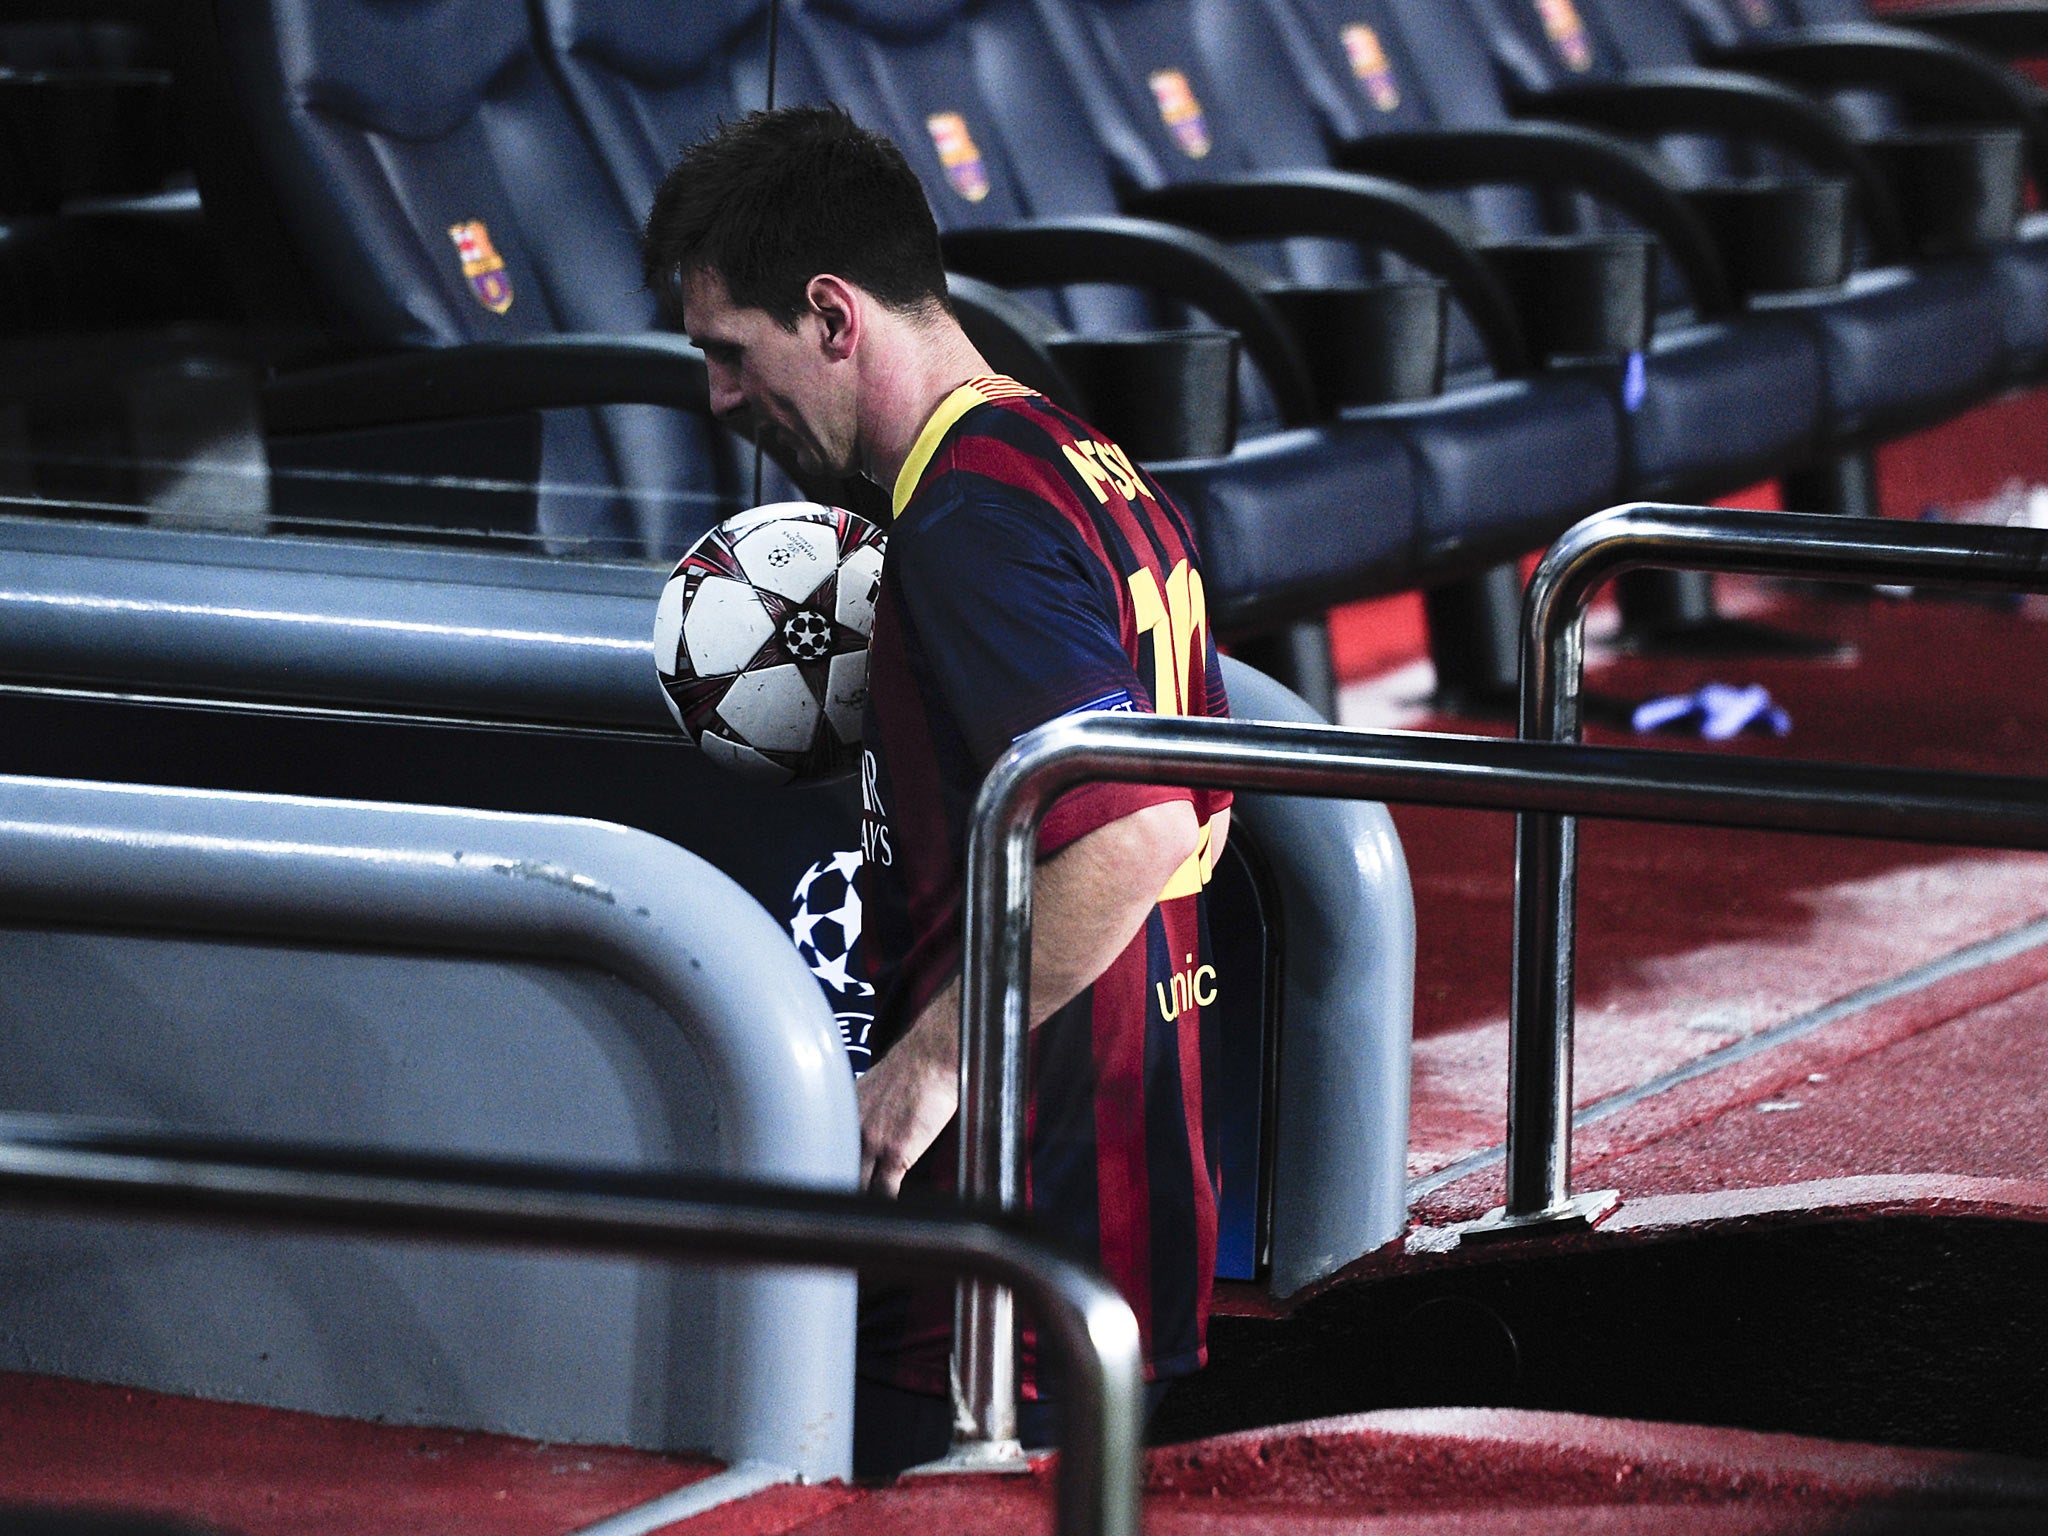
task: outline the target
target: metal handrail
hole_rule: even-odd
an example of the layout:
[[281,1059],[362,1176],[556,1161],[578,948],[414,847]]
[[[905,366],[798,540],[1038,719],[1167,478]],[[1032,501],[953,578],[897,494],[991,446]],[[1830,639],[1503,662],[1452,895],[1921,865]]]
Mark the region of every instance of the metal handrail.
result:
[[[1058,719],[1020,738],[991,769],[973,809],[966,860],[959,1124],[960,1190],[968,1198],[1019,1209],[1026,1161],[1026,1060],[1032,887],[1038,826],[1057,796],[1086,782],[1106,780],[1756,828],[2048,850],[2048,783],[2004,776],[1790,762],[1675,752],[1104,712]],[[954,1366],[962,1397],[961,1447],[1003,1447],[1016,1436],[1014,1333],[1009,1300],[996,1286],[964,1285],[956,1325]]]
[[871,1264],[975,1273],[1020,1290],[1032,1300],[1061,1358],[1067,1390],[1057,1491],[1059,1530],[1072,1536],[1138,1536],[1142,1386],[1137,1323],[1129,1306],[1108,1284],[1007,1220],[953,1207],[925,1209],[863,1196],[600,1168],[344,1152],[221,1140],[98,1132],[61,1122],[0,1115],[0,1204],[314,1232],[496,1246],[532,1246],[587,1255],[848,1268]]
[[[1583,616],[1597,588],[1616,574],[1646,567],[1987,591],[2048,592],[2048,532],[2017,528],[1911,523],[1889,520],[1642,503],[1620,506],[1574,525],[1545,554],[1526,589],[1522,614],[1520,728],[1525,741],[1572,742],[1579,740],[1584,662]],[[1603,1201],[1599,1196],[1574,1200],[1570,1178],[1577,826],[1568,814],[1533,807],[1517,817],[1514,950],[1505,1203],[1498,1226],[1522,1228],[1586,1220]]]

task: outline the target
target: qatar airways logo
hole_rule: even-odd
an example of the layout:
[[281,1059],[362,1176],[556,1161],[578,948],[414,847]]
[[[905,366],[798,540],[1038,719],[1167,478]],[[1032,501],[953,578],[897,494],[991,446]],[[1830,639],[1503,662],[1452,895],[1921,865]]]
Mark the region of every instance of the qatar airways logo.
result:
[[886,810],[879,787],[879,765],[874,751],[863,751],[860,777],[862,809],[862,853],[869,863],[881,866],[893,866],[893,854]]

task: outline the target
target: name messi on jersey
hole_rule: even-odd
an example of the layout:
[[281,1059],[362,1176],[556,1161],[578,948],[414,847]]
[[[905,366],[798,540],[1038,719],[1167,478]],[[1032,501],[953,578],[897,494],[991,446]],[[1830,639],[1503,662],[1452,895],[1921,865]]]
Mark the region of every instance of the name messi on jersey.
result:
[[1077,439],[1074,443],[1062,445],[1063,454],[1100,504],[1107,504],[1112,488],[1129,503],[1140,497],[1156,501],[1125,452],[1116,444],[1090,439]]

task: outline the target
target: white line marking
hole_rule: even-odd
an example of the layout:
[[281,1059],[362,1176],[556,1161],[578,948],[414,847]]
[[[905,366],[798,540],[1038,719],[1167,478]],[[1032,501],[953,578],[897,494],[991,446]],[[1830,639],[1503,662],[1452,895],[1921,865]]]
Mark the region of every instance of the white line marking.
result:
[[[1925,989],[1953,977],[2018,955],[2048,941],[2048,918],[2039,918],[2004,934],[1965,947],[1736,1042],[1574,1112],[1573,1128],[1582,1129],[1682,1084],[1804,1036],[1848,1016]],[[1408,1183],[1410,1204],[1467,1176],[1503,1162],[1504,1146],[1496,1146],[1467,1156]]]
[[766,1463],[749,1461],[576,1530],[570,1536],[642,1536],[776,1486],[797,1482],[795,1472]]

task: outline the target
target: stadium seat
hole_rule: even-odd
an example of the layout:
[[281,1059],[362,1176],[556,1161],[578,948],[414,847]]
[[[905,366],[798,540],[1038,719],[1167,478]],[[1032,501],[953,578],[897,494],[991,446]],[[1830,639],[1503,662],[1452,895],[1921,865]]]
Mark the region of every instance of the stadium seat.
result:
[[[1873,25],[1868,8],[1854,0],[1753,0],[1749,5],[1700,0],[1688,9],[1689,42],[1699,55],[1733,69],[1754,70],[1786,83],[1821,90],[1859,139],[1876,143],[1917,128],[2018,130],[2026,164],[2037,186],[2048,185],[2048,101],[2037,82],[2003,66],[1985,50],[2013,58],[2048,52],[2048,26],[2033,6],[1952,5],[1893,14]],[[2010,237],[1989,244],[1984,251],[2002,301],[2008,378],[2029,382],[2048,375],[2048,215],[2023,212]],[[1910,181],[1898,189],[1911,205],[1918,190]]]
[[[1044,303],[1037,322],[1053,345],[1068,335],[1125,336],[1180,322],[1180,312],[1154,311],[1133,288],[1167,289],[1239,332],[1278,406],[1263,429],[1245,430],[1227,456],[1150,463],[1176,490],[1199,522],[1207,555],[1211,611],[1220,628],[1256,651],[1261,634],[1274,635],[1261,660],[1330,708],[1327,652],[1299,644],[1290,627],[1338,599],[1407,585],[1415,568],[1413,471],[1399,438],[1381,428],[1325,420],[1291,335],[1258,290],[1256,275],[1219,246],[1170,228],[1117,218],[1109,193],[1082,207],[1035,207],[1018,193],[1008,158],[993,152],[976,166],[988,179],[971,202],[953,190],[921,119],[907,129],[882,105],[864,64],[887,73],[896,63],[887,29],[873,38],[792,6],[782,16],[774,99],[782,104],[833,99],[898,141],[926,178],[944,232],[1010,225],[1031,215],[1081,212],[1093,217],[1038,224],[1023,247],[973,251],[949,244],[948,263],[1018,287]],[[551,56],[623,199],[643,211],[677,147],[703,134],[730,103],[766,100],[766,0],[744,0],[718,8],[631,5],[612,0],[541,0]],[[1012,283],[1005,266],[1020,260],[1030,279]],[[970,99],[951,102],[976,117]]]
[[[1839,293],[1774,295],[1755,302],[1807,324],[1821,347],[1826,382],[1824,434],[1831,451],[1846,452],[1936,422],[1984,398],[1998,386],[2008,363],[2002,303],[1980,260],[1971,256],[1903,263],[1895,249],[1879,249],[1880,264],[1857,271]],[[1569,39],[1551,34],[1533,0],[1464,0],[1486,22],[1496,58],[1526,110],[1629,121],[1627,106],[1603,114],[1602,104],[1624,94],[1601,90],[1596,82],[1623,82],[1632,66],[1685,65],[1690,58],[1652,57],[1650,51],[1684,34],[1650,24],[1664,0],[1607,11],[1600,0],[1563,8],[1577,25]],[[1737,81],[1723,82],[1734,104],[1704,117],[1709,141],[1771,133],[1765,92]],[[1740,113],[1746,102],[1748,135],[1731,129],[1728,112]],[[1710,95],[1714,80],[1693,78],[1694,97]],[[1854,146],[1837,146],[1838,165],[1854,154]],[[1709,168],[1726,176],[1736,165],[1726,162]],[[1809,138],[1800,147],[1811,155],[1817,141]]]
[[16,0],[0,19],[0,70],[25,71],[60,69],[168,69],[171,18],[166,0]]
[[[236,323],[238,318],[205,233],[176,117],[164,19],[146,0],[84,0],[61,5],[46,1],[7,7],[0,17],[0,487],[15,493],[118,503],[136,479],[131,466],[109,463],[126,423],[109,403],[148,394],[150,377],[162,378],[166,352],[192,353],[196,329]],[[187,331],[177,347],[164,346],[169,326]],[[124,350],[113,337],[132,334],[135,345]]]
[[[2048,11],[2037,4],[2007,0],[1939,0],[1935,3],[1887,13],[1884,22],[1972,49],[2011,63],[2048,58]],[[2029,83],[2039,83],[2030,74]]]
[[[160,190],[181,164],[182,150],[173,119],[171,75],[163,69],[107,66],[27,67],[0,62],[0,216],[55,212],[63,203],[77,199],[149,193]],[[10,41],[0,33],[0,50]]]
[[[1579,132],[1511,124],[1497,99],[1470,100],[1491,87],[1491,69],[1476,41],[1436,8],[1408,15],[1381,3],[1273,5],[1217,0],[1192,7],[1141,0],[1048,0],[1042,8],[1059,17],[1075,78],[1092,78],[1122,116],[1100,128],[1143,212],[1185,208],[1193,183],[1210,199],[1236,194],[1246,175],[1269,178],[1329,164],[1333,145],[1341,163],[1461,192],[1456,206],[1492,242],[1531,245],[1547,234],[1538,195],[1591,184],[1621,200],[1659,233],[1687,280],[1685,313],[1662,316],[1648,342],[1597,368],[1539,375],[1532,383],[1553,393],[1561,383],[1606,392],[1606,408],[1621,423],[1622,479],[1613,496],[1705,497],[1751,482],[1811,452],[1818,425],[1819,359],[1811,339],[1793,322],[1742,315],[1702,227],[1639,156]],[[1504,694],[1513,683],[1514,584],[1504,571],[1478,584],[1438,590],[1430,601],[1441,673],[1454,628],[1480,627],[1493,689]],[[1153,80],[1181,78],[1204,107],[1205,153],[1190,156],[1171,133],[1150,91]],[[1522,497],[1542,496],[1561,480],[1557,455],[1515,453]],[[1456,361],[1468,380],[1492,363],[1468,328]],[[1428,446],[1468,450],[1441,422]],[[1491,133],[1455,132],[1482,111],[1490,111]],[[1472,195],[1470,186],[1506,182],[1522,185]]]
[[[1630,203],[1660,221],[1677,258],[1665,263],[1691,277],[1690,312],[1662,317],[1646,356],[1643,388],[1624,397],[1624,368],[1614,364],[1602,376],[1627,424],[1623,495],[1687,497],[1716,494],[1753,480],[1809,448],[1817,425],[1818,359],[1811,341],[1790,322],[1740,316],[1714,254],[1677,200],[1619,148],[1505,123],[1505,112],[1474,93],[1489,83],[1484,55],[1434,8],[1406,12],[1377,0],[1271,0],[1293,10],[1276,18],[1254,0],[1211,0],[1194,8],[1152,0],[1047,0],[1099,46],[1075,61],[1115,86],[1125,121],[1116,142],[1142,141],[1144,153],[1121,156],[1121,169],[1140,186],[1327,166],[1331,140],[1342,146],[1339,158],[1371,165],[1371,139],[1398,133],[1404,156],[1391,162],[1399,179],[1477,182],[1451,162],[1460,146],[1440,130],[1493,115],[1489,177],[1540,191],[1582,185],[1589,172],[1634,194]],[[1206,94],[1209,149],[1200,159],[1178,152],[1147,92],[1147,79],[1180,70]],[[1546,235],[1536,198],[1525,193],[1464,201],[1489,241],[1526,241]],[[1345,43],[1369,27],[1379,51],[1371,82],[1361,79]],[[1469,352],[1458,360],[1470,369],[1486,360]],[[1373,91],[1396,104],[1379,110]]]
[[[1155,212],[1248,246],[1264,265],[1264,284],[1355,282],[1362,272],[1357,248],[1392,245],[1436,267],[1468,309],[1476,303],[1499,351],[1504,377],[1435,398],[1342,413],[1341,428],[1389,433],[1413,463],[1420,508],[1408,583],[1448,582],[1541,542],[1570,519],[1612,499],[1620,482],[1618,427],[1610,394],[1597,379],[1572,372],[1531,377],[1518,323],[1495,282],[1443,216],[1408,189],[1324,173],[1271,179],[1212,220],[1161,200]],[[1114,104],[1105,111],[1088,81],[1070,76],[1059,49],[1059,18],[1045,8],[1007,0],[916,7],[881,0],[812,0],[791,10],[790,20],[834,94],[897,138],[926,177],[954,258],[970,270],[1003,257],[1014,221],[1153,214],[1128,183],[1120,189]],[[1071,321],[1084,330],[1147,322],[1124,295],[1085,291],[1061,295]],[[963,181],[934,135],[959,121],[975,157],[972,178]],[[1006,281],[1027,278],[1032,262],[1011,246]],[[1221,542],[1204,529],[1212,563]],[[1300,536],[1281,522],[1281,539]]]
[[[478,0],[418,0],[396,5],[334,0],[188,0],[180,65],[204,202],[255,322],[289,337],[313,338],[301,355],[349,364],[287,379],[265,399],[267,425],[326,462],[445,478],[466,463],[539,485],[530,529],[548,549],[671,555],[739,499],[734,447],[703,415],[702,361],[676,338],[652,335],[656,305],[640,284],[634,230],[539,62],[525,9]],[[358,486],[345,492],[358,516],[378,517]]]

